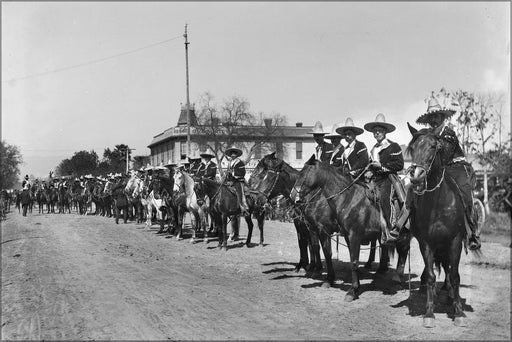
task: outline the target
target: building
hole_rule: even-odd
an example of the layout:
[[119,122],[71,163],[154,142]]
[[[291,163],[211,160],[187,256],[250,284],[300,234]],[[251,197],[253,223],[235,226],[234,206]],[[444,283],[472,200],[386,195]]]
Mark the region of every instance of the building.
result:
[[[300,169],[304,164],[314,153],[316,144],[311,133],[313,126],[303,126],[300,122],[292,126],[287,126],[279,127],[280,136],[275,141],[272,148],[255,148],[250,160],[246,164],[248,170],[255,167],[260,158],[269,153],[276,151],[281,158],[293,167]],[[178,164],[187,160],[187,112],[186,107],[182,106],[178,121],[176,127],[171,127],[160,133],[154,136],[148,147],[151,151],[150,160],[152,165],[166,164],[168,161]],[[238,129],[249,132],[243,135],[237,145],[249,144],[262,139],[262,133],[268,125],[272,124],[271,120],[267,119],[264,126],[242,126]],[[206,145],[198,143],[199,139],[196,127],[197,121],[194,108],[190,108],[190,114],[191,128],[190,126],[191,155],[196,157],[200,153],[206,150]],[[224,167],[228,164],[224,159],[222,166]],[[247,161],[247,156],[244,150],[244,156]],[[219,129],[222,129],[222,125],[219,125]],[[219,159],[223,156],[218,155]]]

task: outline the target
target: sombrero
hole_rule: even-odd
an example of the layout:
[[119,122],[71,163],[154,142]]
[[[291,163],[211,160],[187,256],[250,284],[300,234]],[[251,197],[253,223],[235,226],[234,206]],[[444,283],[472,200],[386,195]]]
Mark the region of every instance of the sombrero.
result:
[[340,125],[342,124],[334,124],[332,128],[331,133],[325,135],[325,138],[330,139],[330,138],[334,138],[339,137],[337,138],[342,138],[342,136],[338,133],[337,133],[336,129],[342,126]]
[[314,126],[312,131],[308,133],[315,135],[324,135],[328,133],[324,132],[322,124],[320,121],[317,121]]
[[427,102],[427,111],[415,121],[419,124],[430,124],[433,117],[438,114],[443,115],[445,119],[450,117],[454,114],[460,109],[460,105],[456,99],[443,88],[439,92],[436,96],[433,91]]
[[230,156],[232,152],[235,152],[237,155],[237,157],[241,156],[243,153],[244,152],[240,149],[233,146],[231,146],[225,150],[225,154],[229,156]]
[[214,158],[215,156],[215,154],[213,154],[213,150],[212,152],[209,148],[207,151],[200,153],[200,157],[205,158]]
[[336,131],[339,134],[343,136],[347,133],[344,133],[348,130],[349,130],[353,131],[355,135],[359,135],[363,133],[365,131],[364,130],[360,128],[355,126],[353,121],[350,117],[346,119],[345,125],[337,128]]
[[375,120],[376,121],[370,122],[364,125],[364,129],[370,132],[373,132],[374,128],[377,127],[383,127],[386,131],[388,133],[393,132],[396,128],[395,126],[391,124],[386,122],[384,114],[380,113],[378,113]]
[[170,159],[169,159],[167,164],[164,164],[165,167],[173,167],[177,166],[177,164],[172,162]]

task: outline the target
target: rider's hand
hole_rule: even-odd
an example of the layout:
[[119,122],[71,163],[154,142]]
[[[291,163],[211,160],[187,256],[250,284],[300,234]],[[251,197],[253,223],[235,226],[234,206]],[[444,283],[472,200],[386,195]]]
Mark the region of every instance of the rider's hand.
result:
[[365,172],[364,177],[366,180],[370,180],[373,176],[373,172],[369,170]]

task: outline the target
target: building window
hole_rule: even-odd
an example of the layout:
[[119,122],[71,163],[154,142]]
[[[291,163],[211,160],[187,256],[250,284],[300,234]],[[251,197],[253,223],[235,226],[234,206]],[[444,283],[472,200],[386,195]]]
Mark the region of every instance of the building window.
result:
[[303,146],[302,142],[296,142],[296,159],[298,160],[302,160],[303,156]]
[[180,152],[181,156],[180,159],[184,160],[187,156],[187,143],[186,141],[182,141],[181,143],[180,141]]

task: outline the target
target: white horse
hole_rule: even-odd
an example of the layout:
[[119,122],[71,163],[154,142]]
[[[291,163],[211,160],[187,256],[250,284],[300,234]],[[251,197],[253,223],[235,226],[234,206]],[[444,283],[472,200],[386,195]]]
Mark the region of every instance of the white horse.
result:
[[145,209],[146,219],[145,228],[149,230],[152,225],[152,216],[153,208],[156,210],[157,218],[161,225],[163,225],[163,215],[161,209],[163,205],[163,200],[159,198],[156,198],[153,190],[149,191],[149,185],[147,179],[146,181],[141,179],[134,174],[132,176],[125,187],[125,192],[130,193],[133,199],[140,195],[142,207]]
[[196,230],[200,230],[202,227],[203,233],[203,238],[205,243],[208,243],[206,216],[203,206],[199,205],[197,196],[194,187],[194,181],[188,173],[178,169],[174,174],[174,191],[180,192],[184,192],[185,196],[185,204],[178,204],[178,216],[181,221],[181,225],[178,224],[178,239],[181,239],[181,234],[184,227],[184,222],[183,218],[186,211],[187,211],[191,214],[192,236],[191,243],[196,242]]

